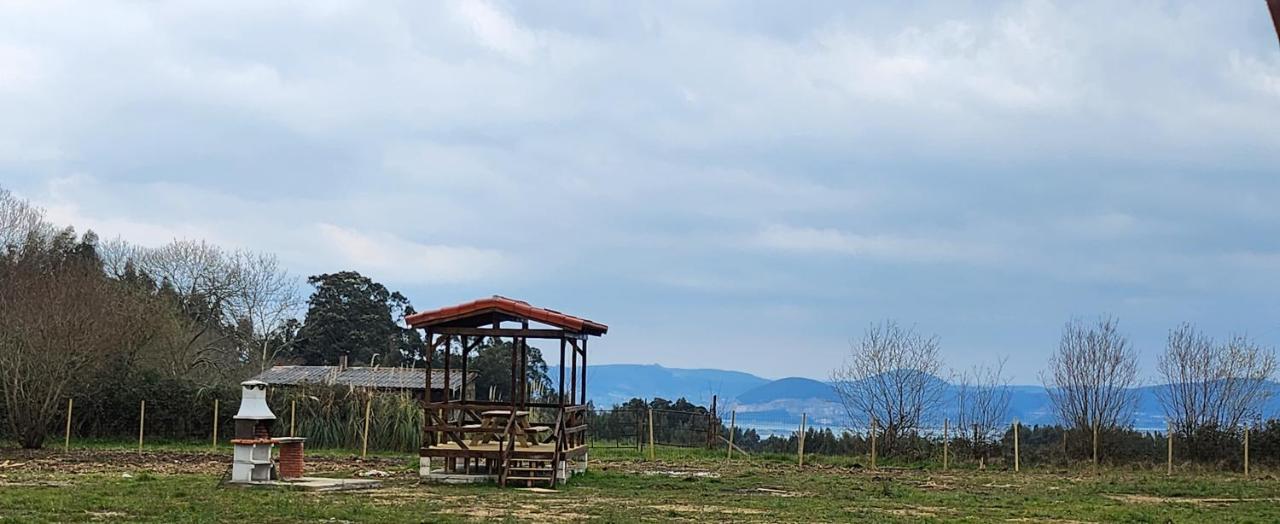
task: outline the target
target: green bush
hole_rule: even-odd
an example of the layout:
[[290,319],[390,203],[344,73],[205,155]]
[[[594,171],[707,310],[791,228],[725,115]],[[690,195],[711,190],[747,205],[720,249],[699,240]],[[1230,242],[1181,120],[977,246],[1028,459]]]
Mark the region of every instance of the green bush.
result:
[[420,447],[423,416],[421,403],[407,392],[381,391],[345,386],[310,385],[290,388],[274,388],[269,397],[269,405],[277,417],[273,433],[278,436],[288,435],[292,418],[297,436],[307,437],[307,447],[361,449],[363,443],[365,412],[369,409],[369,450],[414,452]]
[[[133,440],[138,436],[141,402],[145,399],[145,434],[148,439],[183,440],[211,439],[216,398],[219,441],[226,442],[234,436],[234,415],[239,409],[241,391],[239,385],[205,386],[146,372],[118,377],[113,386],[95,394],[75,397],[72,424],[73,438]],[[422,407],[410,393],[371,390],[346,386],[309,385],[297,387],[275,387],[268,391],[269,405],[277,418],[272,431],[274,436],[286,436],[290,433],[291,409],[296,404],[296,435],[308,438],[308,447],[360,450],[363,440],[365,411],[368,401],[372,399],[368,446],[370,450],[414,452],[421,445]],[[61,442],[62,424],[55,424],[59,429],[50,439]],[[58,413],[59,420],[64,420],[66,405],[62,404]],[[8,433],[6,429],[0,429],[0,439]]]
[[[184,380],[162,376],[154,371],[116,376],[110,387],[104,387],[99,393],[75,396],[73,411],[73,434],[78,437],[101,438],[137,438],[142,401],[146,400],[145,431],[147,435],[176,439],[209,438],[212,426],[214,398],[219,400],[220,433],[229,435],[232,426],[230,420],[237,410],[240,395],[238,386],[203,386]],[[65,417],[65,404],[60,416]]]

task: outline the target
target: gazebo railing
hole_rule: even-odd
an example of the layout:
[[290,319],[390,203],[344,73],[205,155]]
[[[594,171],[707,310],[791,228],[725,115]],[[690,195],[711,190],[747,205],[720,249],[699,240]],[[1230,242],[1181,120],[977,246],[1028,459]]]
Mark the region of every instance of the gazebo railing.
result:
[[[500,408],[511,409],[511,403],[492,401],[454,401],[424,403],[423,448],[454,441],[461,449],[469,449],[469,435],[492,433],[494,428],[482,427],[481,412]],[[569,405],[562,407],[554,403],[537,403],[531,402],[519,408],[550,410],[555,413],[556,421],[552,427],[558,429],[563,426],[563,431],[553,431],[552,439],[565,450],[584,445],[587,428],[586,416],[588,405]],[[509,425],[500,435],[503,442],[513,440],[513,428]],[[445,438],[436,439],[437,435]]]

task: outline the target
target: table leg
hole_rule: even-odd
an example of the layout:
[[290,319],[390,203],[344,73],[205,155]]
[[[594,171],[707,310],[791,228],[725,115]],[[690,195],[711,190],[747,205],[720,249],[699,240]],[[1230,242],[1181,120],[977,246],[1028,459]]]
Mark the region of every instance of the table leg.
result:
[[479,433],[472,439],[472,444],[475,445],[489,442],[492,436],[490,432],[492,425],[489,419],[481,419],[481,429],[486,430]]

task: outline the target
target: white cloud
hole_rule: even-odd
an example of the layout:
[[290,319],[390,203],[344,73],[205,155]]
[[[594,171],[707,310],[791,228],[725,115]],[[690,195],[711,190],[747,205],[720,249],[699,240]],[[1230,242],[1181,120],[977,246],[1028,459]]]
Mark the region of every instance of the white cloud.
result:
[[[133,244],[149,247],[157,247],[178,239],[201,239],[226,246],[238,247],[240,242],[206,223],[187,220],[170,220],[162,223],[138,219],[112,209],[85,209],[85,205],[91,203],[87,195],[97,192],[100,197],[107,189],[93,177],[81,174],[50,180],[46,187],[47,193],[28,196],[38,205],[45,209],[47,221],[59,227],[74,226],[79,233],[92,230],[101,237],[108,238],[119,237]],[[147,205],[149,194],[138,194],[134,196],[140,204]]]
[[997,259],[998,250],[990,246],[978,245],[946,238],[930,237],[915,237],[890,234],[876,234],[868,235],[852,233],[830,228],[798,227],[774,224],[761,229],[752,240],[755,245],[766,248],[795,253],[824,253],[893,261],[930,262],[949,262],[953,261],[990,262]]
[[1248,88],[1253,89],[1264,95],[1274,103],[1280,102],[1280,60],[1273,59],[1265,61],[1255,56],[1243,56],[1239,51],[1230,53],[1229,62],[1231,76]]
[[490,279],[501,276],[506,271],[507,261],[500,251],[463,246],[435,245],[413,242],[385,232],[364,232],[327,223],[320,223],[315,226],[318,237],[328,243],[337,261],[354,267],[364,273],[405,283],[428,284],[465,282]]
[[0,93],[15,93],[30,90],[40,85],[45,79],[47,75],[46,66],[40,59],[35,51],[31,49],[14,45],[6,45],[0,41]]
[[458,17],[467,24],[481,44],[512,59],[524,62],[529,60],[537,44],[537,39],[533,34],[523,28],[504,11],[484,0],[463,0],[455,4],[455,11]]
[[1155,226],[1141,223],[1139,219],[1127,213],[1109,212],[1095,215],[1063,217],[1057,221],[1057,229],[1063,233],[1074,235],[1086,239],[1114,239],[1131,238],[1138,235],[1151,232]]
[[[956,308],[1019,325],[1059,325],[1058,309],[1105,310],[1136,293],[1161,293],[1183,302],[1136,312],[1209,311],[1242,324],[1262,320],[1267,310],[1244,303],[1280,289],[1266,270],[1276,251],[1280,150],[1280,63],[1263,3],[1044,1],[918,4],[817,2],[800,11],[783,4],[526,4],[494,2],[295,3],[215,2],[208,4],[0,2],[0,184],[47,206],[56,220],[149,245],[186,237],[275,253],[301,275],[358,268],[411,295],[464,299],[509,287],[599,304],[623,318],[640,318],[682,303],[710,312],[743,303],[823,303],[825,331],[799,329],[789,316],[780,329],[818,333],[804,345],[844,348],[844,315],[880,316],[894,297],[932,296],[897,306],[921,324],[954,322]],[[641,329],[649,339],[701,334],[680,319],[659,319]],[[663,362],[697,365],[697,352],[671,349]],[[1040,336],[1024,328],[1008,328],[1013,343]],[[790,366],[791,373],[814,374],[797,364],[760,360],[762,366]],[[947,340],[973,338],[957,326]]]

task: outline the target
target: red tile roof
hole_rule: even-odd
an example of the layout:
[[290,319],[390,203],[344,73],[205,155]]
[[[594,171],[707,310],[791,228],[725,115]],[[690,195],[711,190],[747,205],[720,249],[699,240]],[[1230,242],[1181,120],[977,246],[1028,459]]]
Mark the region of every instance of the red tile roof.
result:
[[605,334],[608,329],[606,325],[553,310],[530,305],[526,302],[495,295],[490,297],[430,311],[426,311],[407,316],[405,320],[412,327],[421,328],[467,317],[480,315],[495,311],[515,317],[524,318],[570,331],[599,336]]

